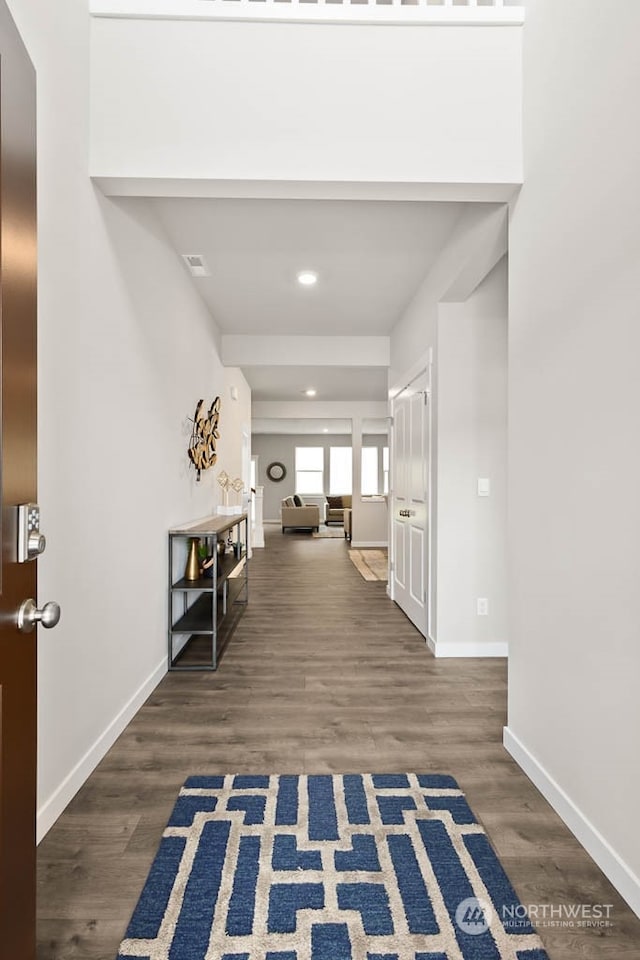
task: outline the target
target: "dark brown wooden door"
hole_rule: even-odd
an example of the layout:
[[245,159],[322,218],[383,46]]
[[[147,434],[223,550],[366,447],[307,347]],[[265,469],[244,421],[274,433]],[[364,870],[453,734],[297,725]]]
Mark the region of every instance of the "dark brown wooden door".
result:
[[32,960],[35,956],[35,814],[36,792],[36,632],[22,633],[17,630],[17,612],[23,600],[36,597],[36,562],[17,563],[17,504],[37,501],[36,472],[36,378],[35,73],[4,1],[0,0],[0,315],[2,360],[1,375],[1,482],[2,488],[0,594],[0,960]]

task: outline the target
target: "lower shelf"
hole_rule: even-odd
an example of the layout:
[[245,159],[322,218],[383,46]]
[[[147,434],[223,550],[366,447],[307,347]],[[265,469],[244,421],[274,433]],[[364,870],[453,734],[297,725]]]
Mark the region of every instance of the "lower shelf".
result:
[[[218,594],[216,624],[213,626],[213,593],[202,594],[171,628],[169,638],[170,653],[169,670],[215,670],[227,644],[233,633],[246,607],[246,592],[247,584],[245,578],[238,578],[228,581],[227,611],[223,612],[222,596]],[[173,652],[177,644],[179,648],[178,653]]]
[[[213,621],[213,597],[211,593],[201,595],[177,621],[172,628],[172,633],[188,633],[213,634],[214,630]],[[222,606],[222,598],[218,597],[218,620],[220,619]]]

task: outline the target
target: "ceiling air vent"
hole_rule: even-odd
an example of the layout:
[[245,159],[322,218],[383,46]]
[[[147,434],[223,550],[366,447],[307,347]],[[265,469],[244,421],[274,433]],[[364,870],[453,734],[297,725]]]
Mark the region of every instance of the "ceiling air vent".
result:
[[203,255],[194,254],[183,254],[182,257],[193,277],[210,277],[210,272]]

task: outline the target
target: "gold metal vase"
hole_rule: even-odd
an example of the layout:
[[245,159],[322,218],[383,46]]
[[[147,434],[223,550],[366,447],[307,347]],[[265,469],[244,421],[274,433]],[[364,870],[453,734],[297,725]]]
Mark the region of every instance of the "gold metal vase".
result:
[[187,560],[184,577],[185,580],[194,581],[198,580],[200,576],[199,538],[190,538]]

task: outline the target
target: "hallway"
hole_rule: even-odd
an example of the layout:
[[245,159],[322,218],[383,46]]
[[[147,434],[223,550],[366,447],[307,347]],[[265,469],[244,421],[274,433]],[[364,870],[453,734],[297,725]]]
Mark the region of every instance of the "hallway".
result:
[[419,633],[387,597],[384,583],[364,581],[350,562],[342,539],[318,539],[267,528],[267,549],[255,551],[250,568],[250,602],[216,674],[168,674],[39,847],[39,960],[113,960],[182,781],[192,774],[236,772],[440,772],[456,777],[525,904],[613,903],[611,930],[538,928],[552,960],[622,960],[640,957],[640,923],[501,746],[506,710],[506,662],[502,660],[434,660]]

